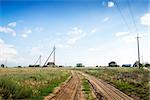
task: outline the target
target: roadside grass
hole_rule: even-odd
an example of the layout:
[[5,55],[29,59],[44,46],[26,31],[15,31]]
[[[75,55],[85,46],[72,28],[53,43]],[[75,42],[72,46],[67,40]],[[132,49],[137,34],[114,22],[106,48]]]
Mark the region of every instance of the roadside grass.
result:
[[93,98],[91,87],[88,81],[88,80],[83,77],[82,78],[82,84],[83,88],[82,86],[82,91],[84,91],[86,100],[95,100],[94,96]]
[[149,90],[150,86],[149,82],[150,80],[149,75],[150,77],[149,71],[143,69],[133,68],[107,68],[105,69],[84,69],[80,70],[99,78],[104,80],[108,83],[114,86],[128,95],[132,97],[137,100],[138,99],[149,100],[149,94],[150,96]]
[[4,69],[0,69],[0,98],[5,99],[27,99],[42,100],[44,96],[46,96],[53,91],[55,87],[59,86],[59,84],[65,81],[71,74],[68,70],[55,68],[6,68]]

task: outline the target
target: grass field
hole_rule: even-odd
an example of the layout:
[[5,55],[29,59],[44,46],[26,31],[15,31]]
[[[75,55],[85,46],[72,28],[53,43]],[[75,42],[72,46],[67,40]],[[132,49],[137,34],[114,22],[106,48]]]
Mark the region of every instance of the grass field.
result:
[[0,68],[0,99],[33,99],[37,100],[38,99],[43,99],[44,96],[46,96],[53,91],[53,89],[59,85],[59,84],[63,82],[69,77],[71,73],[67,70],[63,69],[47,68]]
[[150,77],[149,71],[143,69],[133,68],[115,68],[99,69],[101,68],[97,69],[93,69],[93,68],[91,69],[80,69],[80,70],[85,72],[86,73],[90,74],[104,80],[108,83],[114,86],[125,93],[132,97],[136,99],[136,100],[139,99],[149,100],[149,94],[150,96],[149,90],[150,86],[149,82],[150,80],[149,75]]

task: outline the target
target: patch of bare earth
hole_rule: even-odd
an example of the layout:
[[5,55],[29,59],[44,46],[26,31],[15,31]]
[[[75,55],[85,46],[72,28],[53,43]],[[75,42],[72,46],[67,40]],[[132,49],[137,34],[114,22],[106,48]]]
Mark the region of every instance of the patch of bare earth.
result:
[[82,91],[81,88],[81,81],[79,76],[76,72],[72,71],[72,76],[65,84],[61,85],[59,89],[55,90],[53,94],[49,94],[51,95],[45,97],[44,99],[47,100],[84,100],[84,96]]

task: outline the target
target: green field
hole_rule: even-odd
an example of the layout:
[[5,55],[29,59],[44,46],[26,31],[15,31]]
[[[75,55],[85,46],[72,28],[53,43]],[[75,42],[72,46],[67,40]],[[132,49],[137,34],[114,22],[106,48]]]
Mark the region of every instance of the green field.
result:
[[78,69],[84,72],[92,75],[104,80],[108,83],[114,86],[125,93],[134,98],[137,100],[140,99],[149,100],[150,91],[149,90],[150,85],[149,82],[150,80],[149,75],[150,77],[149,71],[143,69],[133,68],[96,68],[98,69],[90,68],[86,69],[82,68],[83,69]]
[[59,84],[65,81],[71,74],[68,70],[63,69],[47,68],[0,68],[0,99],[35,99],[35,100],[39,99],[43,99],[43,97],[48,95],[48,94],[52,92],[55,87],[59,86]]

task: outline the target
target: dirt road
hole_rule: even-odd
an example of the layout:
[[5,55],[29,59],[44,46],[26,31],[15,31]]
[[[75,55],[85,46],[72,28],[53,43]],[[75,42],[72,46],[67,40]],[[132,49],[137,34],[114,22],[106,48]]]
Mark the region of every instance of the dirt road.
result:
[[87,78],[85,79],[89,79],[88,80],[91,85],[96,96],[98,100],[133,100],[133,99],[125,94],[114,87],[101,80],[90,75],[88,75],[83,73],[81,74]]
[[51,96],[45,97],[45,100],[84,100],[84,98],[81,88],[81,82],[79,76],[76,72],[72,71],[72,76],[70,80],[59,90],[61,91],[58,91],[58,92],[53,95],[55,96]]
[[49,96],[45,97],[45,100],[85,100],[83,92],[81,89],[81,81],[80,77],[81,75],[85,77],[89,82],[91,85],[92,91],[93,91],[95,95],[97,100],[133,100],[133,99],[125,94],[114,87],[99,79],[95,77],[81,72],[73,71],[72,72],[72,76],[66,83],[66,84],[60,87],[59,91],[58,91],[51,96]]

